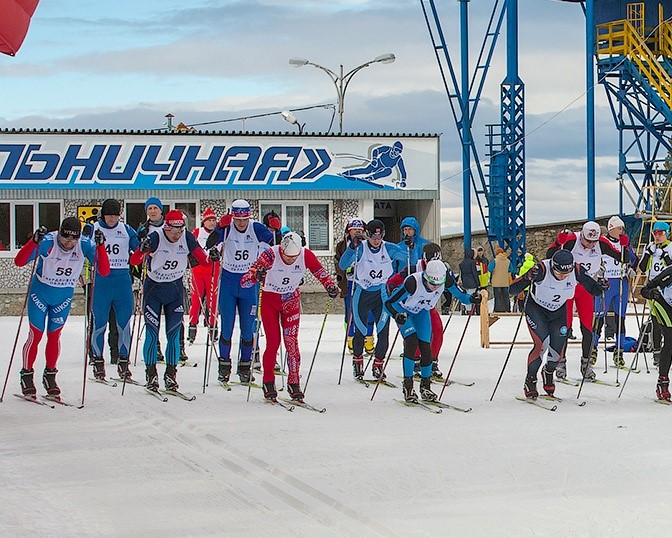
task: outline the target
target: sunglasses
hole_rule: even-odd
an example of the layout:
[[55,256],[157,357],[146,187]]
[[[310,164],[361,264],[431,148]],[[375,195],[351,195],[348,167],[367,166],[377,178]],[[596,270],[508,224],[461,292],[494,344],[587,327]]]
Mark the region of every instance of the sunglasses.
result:
[[175,233],[179,233],[183,231],[184,231],[185,227],[183,226],[174,226],[167,224],[166,223],[166,228],[170,231],[171,231]]
[[665,231],[663,230],[653,230],[653,234],[656,235],[664,235],[665,233]]
[[374,234],[369,234],[369,238],[376,240],[382,240],[384,236],[384,234],[382,233],[372,233]]
[[59,235],[61,241],[65,243],[72,243],[77,242],[79,238],[77,237],[71,237],[67,236]]

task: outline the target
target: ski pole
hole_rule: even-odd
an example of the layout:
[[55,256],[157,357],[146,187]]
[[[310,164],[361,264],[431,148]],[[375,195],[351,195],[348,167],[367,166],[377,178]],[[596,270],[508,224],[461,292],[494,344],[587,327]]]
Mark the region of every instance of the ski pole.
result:
[[[638,339],[638,343],[635,355],[629,368],[620,391],[619,392],[618,398],[620,398],[627,383],[630,374],[635,364],[643,342],[643,338]],[[651,320],[652,317],[650,313],[648,318],[647,323]]]
[[[1,396],[0,394],[0,403],[3,402],[6,389],[14,357],[18,342],[19,337],[24,315],[26,310],[28,298],[30,293],[30,284],[34,275],[39,254],[36,251],[36,255],[32,265],[25,297],[20,316],[19,324],[17,330],[11,354],[7,372],[4,383]],[[39,249],[39,245],[35,249]]]
[[446,388],[454,365],[460,349],[466,334],[467,329],[475,311],[475,304],[472,304],[465,326],[459,341],[456,349],[450,366],[445,378],[442,388],[441,392],[438,399],[440,401]]
[[355,285],[354,281],[351,281],[352,284],[350,290],[350,294],[348,322],[347,322],[343,346],[342,355],[339,373],[338,384],[339,386],[341,384],[344,362],[347,346],[347,341],[352,324],[354,320],[353,318],[354,314],[354,289]]
[[[593,320],[591,330],[591,346],[590,353],[588,359],[588,363],[582,373],[582,377],[578,392],[577,393],[577,399],[579,398],[586,378],[585,371],[586,373],[590,364],[590,355],[592,355],[593,348],[595,347],[594,338],[595,340],[596,325],[598,319],[594,312],[593,314]],[[604,292],[602,292],[602,299],[604,302]],[[618,375],[618,368],[617,370],[617,377]]]
[[310,378],[313,367],[317,354],[321,339],[326,323],[327,317],[329,313],[332,302],[332,298],[330,297],[328,298],[322,325],[318,337],[315,349],[311,362],[305,384],[303,390],[304,395],[305,395]]
[[80,408],[84,406],[86,386],[88,362],[88,359],[92,336],[94,320],[93,309],[93,301],[95,290],[95,286],[97,267],[97,249],[94,253],[94,260],[91,269],[91,290],[89,298],[90,304],[86,304],[86,309],[90,309],[90,314],[89,329],[86,337],[84,355],[84,368],[83,381],[82,394]]
[[530,294],[529,291],[526,296],[522,311],[520,315],[514,335],[508,352],[501,371],[489,401],[492,401],[503,376],[504,372],[509,360],[514,346],[516,341],[517,337],[522,321],[523,317],[525,316],[526,304]]
[[[257,305],[257,318],[255,334],[255,338],[254,351],[259,352],[259,334],[261,326],[261,309],[263,290],[263,281],[259,285],[259,291]],[[248,403],[249,401],[252,384],[252,364],[250,364],[250,379],[248,385],[247,398]]]
[[[206,346],[204,370],[204,375],[202,391],[205,395],[206,387],[209,383],[210,368],[212,361],[212,354],[215,350],[214,333],[216,329],[217,323],[219,296],[219,286],[220,280],[217,275],[215,269],[216,262],[211,261],[211,273],[209,305],[205,309],[208,314],[208,331],[206,337]],[[213,300],[216,301],[213,305]],[[212,317],[209,316],[212,312]]]
[[444,325],[443,329],[443,333],[444,335],[451,320],[454,312],[457,306],[454,302],[460,303],[454,299],[451,303],[450,308],[450,313],[448,319]]

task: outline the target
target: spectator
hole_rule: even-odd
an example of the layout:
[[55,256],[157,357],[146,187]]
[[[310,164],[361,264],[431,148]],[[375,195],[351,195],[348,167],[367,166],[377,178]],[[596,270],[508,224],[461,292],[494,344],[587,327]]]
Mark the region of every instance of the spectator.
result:
[[498,247],[495,252],[495,259],[489,263],[488,268],[492,276],[492,283],[495,303],[494,304],[494,312],[511,312],[509,296],[509,285],[512,281],[514,272],[511,267],[511,263],[503,249]]

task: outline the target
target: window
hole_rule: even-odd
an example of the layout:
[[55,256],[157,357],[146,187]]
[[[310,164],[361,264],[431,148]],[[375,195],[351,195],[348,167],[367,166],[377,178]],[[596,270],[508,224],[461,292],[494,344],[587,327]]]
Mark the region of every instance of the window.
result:
[[331,224],[332,218],[332,202],[314,202],[308,203],[286,202],[260,202],[260,220],[271,210],[275,211],[280,217],[283,225],[305,238],[307,247],[321,255],[332,254],[332,228]]
[[61,202],[42,202],[12,201],[0,203],[0,252],[10,252],[14,253],[24,245],[32,235],[35,229],[43,225],[50,231],[58,230],[61,222]]
[[[200,220],[196,220],[196,214],[197,203],[192,201],[176,201],[170,200],[166,201],[162,200],[163,206],[163,213],[164,215],[173,208],[180,210],[187,216],[186,226],[188,230],[193,230],[196,226],[200,224]],[[145,201],[141,202],[126,202],[124,207],[125,215],[124,221],[132,227],[137,230],[140,225],[146,222],[147,218],[144,208]]]

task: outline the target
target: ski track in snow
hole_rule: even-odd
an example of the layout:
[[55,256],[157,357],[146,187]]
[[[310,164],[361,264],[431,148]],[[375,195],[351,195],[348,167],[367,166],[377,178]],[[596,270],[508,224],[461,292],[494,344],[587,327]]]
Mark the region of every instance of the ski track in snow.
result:
[[[650,535],[666,529],[669,462],[670,410],[641,397],[654,395],[656,373],[631,374],[621,400],[617,388],[585,384],[581,395],[588,403],[582,409],[565,400],[554,414],[514,400],[522,391],[529,345],[516,346],[493,401],[488,401],[509,348],[503,344],[484,351],[479,345],[478,324],[472,322],[450,377],[476,383],[473,387],[447,386],[443,401],[474,409],[467,415],[446,409],[439,415],[394,404],[402,390],[381,386],[371,403],[372,390],[352,381],[350,360],[347,356],[341,386],[337,385],[343,339],[343,319],[330,315],[306,394],[306,402],[329,409],[324,415],[298,408],[291,413],[263,402],[261,390],[253,389],[247,403],[247,387],[235,386],[228,393],[216,384],[216,364],[212,369],[206,394],[202,394],[205,331],[200,329],[196,344],[186,350],[199,367],[177,369],[181,390],[198,395],[194,403],[172,398],[165,404],[147,395],[142,387],[113,388],[87,381],[85,409],[37,406],[10,396],[17,390],[25,323],[0,411],[0,536],[227,536],[262,535],[302,537],[327,536],[619,536]],[[72,317],[63,331],[58,380],[67,401],[80,402],[83,372],[83,317]],[[306,378],[323,315],[305,315],[301,322],[302,373]],[[0,318],[0,371],[6,373],[19,318]],[[454,315],[446,333],[441,366],[446,373],[467,317]],[[502,318],[491,328],[494,340],[510,339],[518,318]],[[400,340],[387,367],[391,379],[401,375]],[[579,346],[569,345],[569,374],[577,377]],[[576,388],[558,383],[556,393],[569,401],[576,396]],[[44,368],[43,341],[36,365],[36,382]],[[131,368],[138,380],[144,377],[141,361]],[[614,368],[607,374],[597,373],[606,380],[616,379]],[[530,339],[521,326],[521,340]]]

